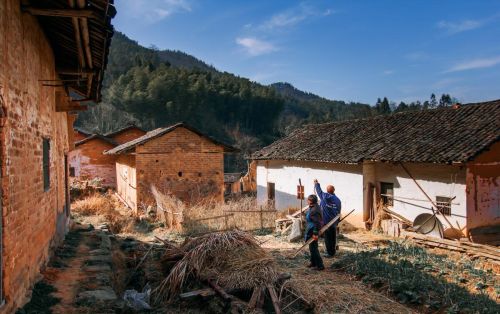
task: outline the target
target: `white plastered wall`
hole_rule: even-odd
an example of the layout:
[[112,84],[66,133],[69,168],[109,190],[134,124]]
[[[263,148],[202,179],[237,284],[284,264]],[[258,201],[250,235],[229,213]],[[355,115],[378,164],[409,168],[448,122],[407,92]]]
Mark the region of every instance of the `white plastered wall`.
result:
[[[435,203],[436,196],[455,197],[452,202],[451,209],[451,216],[447,216],[448,220],[456,227],[457,223],[463,228],[466,224],[466,197],[465,168],[459,166],[440,164],[406,163],[405,166],[422,188]],[[393,210],[399,214],[412,221],[421,213],[432,213],[431,208],[431,204],[426,197],[411,178],[407,174],[400,164],[396,163],[382,163],[378,162],[374,164],[374,173],[369,174],[375,176],[375,180],[379,182],[386,182],[394,184],[394,200]],[[445,229],[449,227],[441,215],[438,215]],[[368,175],[368,173],[365,165],[365,175]]]
[[348,217],[347,221],[352,224],[358,227],[365,227],[362,219],[363,207],[363,184],[362,165],[356,165],[312,162],[273,160],[274,161],[258,161],[257,166],[257,200],[260,205],[267,204],[267,184],[270,182],[275,183],[275,205],[278,210],[284,210],[288,208],[299,208],[301,202],[296,198],[297,186],[300,178],[304,187],[305,197],[314,193],[313,179],[317,179],[325,191],[327,184],[333,184],[336,189],[336,195],[341,199],[342,205],[342,213],[345,214],[355,208],[355,212]]

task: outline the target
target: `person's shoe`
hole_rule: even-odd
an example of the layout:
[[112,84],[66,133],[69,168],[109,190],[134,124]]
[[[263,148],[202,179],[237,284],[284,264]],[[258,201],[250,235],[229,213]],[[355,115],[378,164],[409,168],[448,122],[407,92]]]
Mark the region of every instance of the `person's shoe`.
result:
[[322,271],[326,268],[323,266],[319,267],[317,267],[316,270],[321,271]]

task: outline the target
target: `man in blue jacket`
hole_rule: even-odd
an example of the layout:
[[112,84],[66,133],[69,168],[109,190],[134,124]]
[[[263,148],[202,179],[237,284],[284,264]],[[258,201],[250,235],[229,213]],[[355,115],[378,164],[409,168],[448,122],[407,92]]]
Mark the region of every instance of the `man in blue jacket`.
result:
[[[327,186],[327,192],[323,192],[319,183],[317,180],[314,180],[314,188],[316,193],[320,199],[320,206],[322,210],[323,218],[323,224],[325,225],[329,222],[335,217],[340,214],[341,210],[341,202],[339,198],[334,194],[335,190],[334,186],[330,185]],[[338,221],[328,228],[324,233],[325,246],[327,253],[324,257],[330,258],[334,256],[336,252],[336,232]]]

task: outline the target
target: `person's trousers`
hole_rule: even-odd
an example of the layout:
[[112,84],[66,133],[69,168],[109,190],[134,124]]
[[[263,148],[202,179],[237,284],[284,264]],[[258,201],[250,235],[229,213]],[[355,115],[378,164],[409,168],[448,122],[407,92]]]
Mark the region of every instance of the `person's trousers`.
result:
[[325,243],[326,251],[328,255],[333,256],[335,255],[336,251],[336,225],[334,224],[335,225],[329,227],[323,234]]
[[321,257],[318,246],[318,241],[313,241],[309,244],[310,256],[310,261],[313,267],[323,268],[324,267],[322,258]]

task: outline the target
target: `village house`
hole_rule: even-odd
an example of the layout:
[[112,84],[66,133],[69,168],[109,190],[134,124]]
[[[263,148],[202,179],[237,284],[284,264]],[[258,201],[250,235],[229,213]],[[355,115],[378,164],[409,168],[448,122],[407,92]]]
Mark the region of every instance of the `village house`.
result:
[[452,225],[463,229],[474,241],[498,244],[500,235],[499,181],[500,169],[500,100],[481,103],[461,105],[417,112],[410,112],[357,120],[305,126],[255,153],[252,158],[257,164],[257,199],[260,204],[268,203],[281,210],[300,206],[296,194],[299,178],[304,186],[306,196],[313,193],[313,180],[318,179],[324,190],[327,184],[333,184],[342,203],[343,212],[356,211],[346,220],[357,227],[370,227],[373,222],[377,205],[381,203],[411,221],[422,213],[432,213],[432,204],[420,189],[418,184],[447,217],[437,215],[444,227],[448,228],[448,220]]
[[[79,140],[74,143],[75,148],[69,153],[69,169],[70,177],[79,180],[86,180],[99,179],[104,187],[116,188],[116,169],[115,171],[116,156],[103,154],[104,152],[124,143],[137,138],[145,134],[145,131],[134,125],[128,125],[128,126],[104,135],[96,134],[91,134]],[[85,131],[75,127],[75,134],[83,135]]]
[[231,195],[240,194],[243,190],[242,175],[241,173],[225,173],[224,176],[224,193],[226,196]]
[[28,300],[30,290],[38,278],[40,270],[47,262],[51,251],[64,237],[69,221],[69,201],[67,156],[73,144],[73,132],[74,112],[86,108],[69,97],[69,92],[80,94],[82,99],[100,102],[100,91],[113,29],[110,22],[116,12],[109,0],[94,0],[88,4],[78,0],[73,8],[67,2],[54,0],[38,1],[2,0],[0,4],[0,69],[0,151],[1,173],[0,183],[2,220],[1,233],[0,312],[7,313],[13,312]]
[[115,142],[119,145],[130,141],[140,137],[146,134],[146,131],[133,124],[131,124],[112,132],[103,135],[106,137],[113,140]]
[[138,138],[118,146],[106,152],[107,155],[117,155],[116,167],[117,185],[117,193],[126,203],[129,207],[136,211],[156,203],[151,191],[152,185],[164,193],[172,195],[186,202],[194,202],[201,199],[224,200],[224,153],[236,151],[233,147],[221,143],[182,122],[168,127],[155,129]]
[[116,187],[116,177],[115,164],[116,160],[115,156],[103,155],[104,151],[114,148],[119,144],[112,139],[98,134],[94,134],[74,143],[75,148],[69,153],[69,174],[72,179],[85,180],[100,179],[103,187]]
[[75,143],[82,140],[92,135],[92,132],[89,132],[83,129],[78,127],[74,127],[73,138]]

